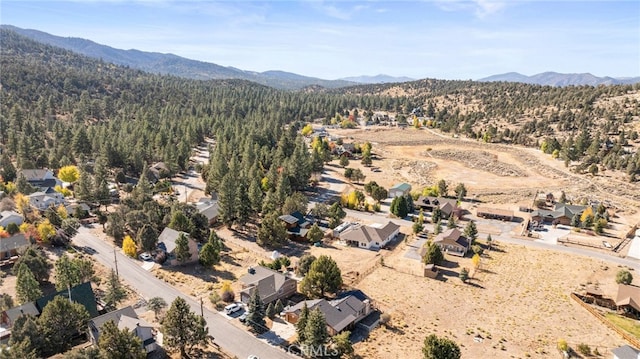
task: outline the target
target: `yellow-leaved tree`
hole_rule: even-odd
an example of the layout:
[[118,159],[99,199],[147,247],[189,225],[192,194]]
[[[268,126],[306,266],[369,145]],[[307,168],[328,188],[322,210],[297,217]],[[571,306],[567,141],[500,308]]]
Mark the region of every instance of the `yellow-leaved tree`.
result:
[[37,227],[37,231],[40,237],[43,242],[48,243],[51,239],[56,233],[55,227],[50,223],[48,219],[46,219],[39,223]]
[[475,269],[479,269],[481,262],[481,258],[479,254],[477,252],[472,258],[472,262],[474,266]]
[[135,257],[137,250],[136,244],[134,240],[128,235],[126,235],[123,240],[123,244],[122,249],[123,247],[123,252],[130,257]]
[[313,128],[311,124],[307,124],[301,131],[301,133],[303,136],[307,136],[313,133]]
[[14,202],[19,213],[26,217],[26,216],[30,210],[30,206],[29,199],[28,197],[21,193],[17,193],[14,198]]
[[61,187],[63,186],[56,185],[54,188],[55,191],[61,194],[65,197],[67,197],[71,196],[72,192],[67,188]]
[[65,206],[61,204],[61,205],[57,207],[56,211],[58,215],[61,219],[67,219],[68,217],[68,213]]
[[80,175],[79,168],[78,170],[77,166],[71,165],[61,167],[58,173],[58,178],[64,182],[73,183],[77,181]]

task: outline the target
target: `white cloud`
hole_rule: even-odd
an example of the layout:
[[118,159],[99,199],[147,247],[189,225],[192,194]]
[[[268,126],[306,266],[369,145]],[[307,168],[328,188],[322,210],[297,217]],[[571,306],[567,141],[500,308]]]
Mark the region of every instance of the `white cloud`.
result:
[[470,11],[474,13],[477,18],[484,18],[489,15],[499,12],[506,7],[507,3],[501,0],[434,0],[435,5],[442,10],[451,12],[456,11]]

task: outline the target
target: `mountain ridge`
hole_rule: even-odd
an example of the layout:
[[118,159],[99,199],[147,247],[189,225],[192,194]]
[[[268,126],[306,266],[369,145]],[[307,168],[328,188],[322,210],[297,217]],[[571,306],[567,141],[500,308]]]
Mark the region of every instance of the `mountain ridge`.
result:
[[507,82],[517,82],[531,84],[555,86],[590,85],[590,86],[628,84],[632,84],[640,82],[640,77],[635,77],[615,78],[607,76],[601,77],[596,76],[590,73],[561,73],[549,71],[530,76],[524,75],[517,72],[511,72],[494,75],[476,80],[482,82],[496,82],[500,81]]

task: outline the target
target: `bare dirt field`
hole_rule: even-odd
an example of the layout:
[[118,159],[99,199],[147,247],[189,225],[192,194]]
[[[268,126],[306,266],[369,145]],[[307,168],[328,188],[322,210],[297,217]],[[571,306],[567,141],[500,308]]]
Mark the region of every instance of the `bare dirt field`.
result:
[[359,160],[351,160],[348,167],[361,168],[366,177],[365,182],[374,181],[387,188],[399,182],[411,183],[414,191],[436,184],[441,178],[448,182],[451,191],[457,183],[464,183],[468,190],[468,197],[490,203],[516,205],[519,201],[530,200],[536,192],[552,192],[557,196],[564,190],[568,199],[578,202],[583,199],[606,201],[616,210],[621,222],[630,226],[640,221],[640,185],[625,182],[618,173],[607,171],[596,176],[577,174],[565,167],[562,161],[556,160],[536,149],[496,144],[488,144],[473,140],[454,137],[437,133],[427,129],[375,127],[365,129],[331,130],[331,134],[345,138],[345,142],[350,141],[362,143],[368,141],[372,143],[372,151],[375,156],[372,168],[380,168],[379,173],[361,165]]
[[[625,343],[615,332],[611,331],[569,297],[570,293],[588,284],[598,284],[605,293],[615,295],[615,274],[619,268],[597,260],[520,246],[501,244],[499,251],[492,251],[483,259],[481,267],[469,284],[463,284],[458,277],[460,269],[473,267],[469,258],[448,257],[450,267],[443,269],[445,281],[428,279],[416,275],[421,265],[415,260],[404,258],[401,248],[385,259],[385,267],[378,268],[359,284],[359,288],[372,297],[379,308],[391,315],[391,328],[379,327],[367,340],[356,345],[356,353],[367,358],[414,358],[420,356],[421,344],[424,337],[432,333],[451,338],[461,346],[463,357],[476,358],[518,358],[531,357],[546,358],[558,355],[555,344],[562,338],[575,348],[579,343],[585,343],[602,353]],[[482,340],[474,339],[478,335]]]

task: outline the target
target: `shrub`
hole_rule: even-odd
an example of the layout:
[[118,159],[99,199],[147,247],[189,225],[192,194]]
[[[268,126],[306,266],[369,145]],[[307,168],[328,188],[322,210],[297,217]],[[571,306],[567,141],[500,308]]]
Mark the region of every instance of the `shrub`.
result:
[[590,346],[584,343],[581,343],[577,345],[577,348],[576,348],[579,353],[586,356],[590,356],[591,354],[591,350]]
[[629,285],[633,280],[633,278],[630,272],[626,270],[623,269],[619,271],[618,272],[616,276],[616,283],[619,284],[624,284]]

